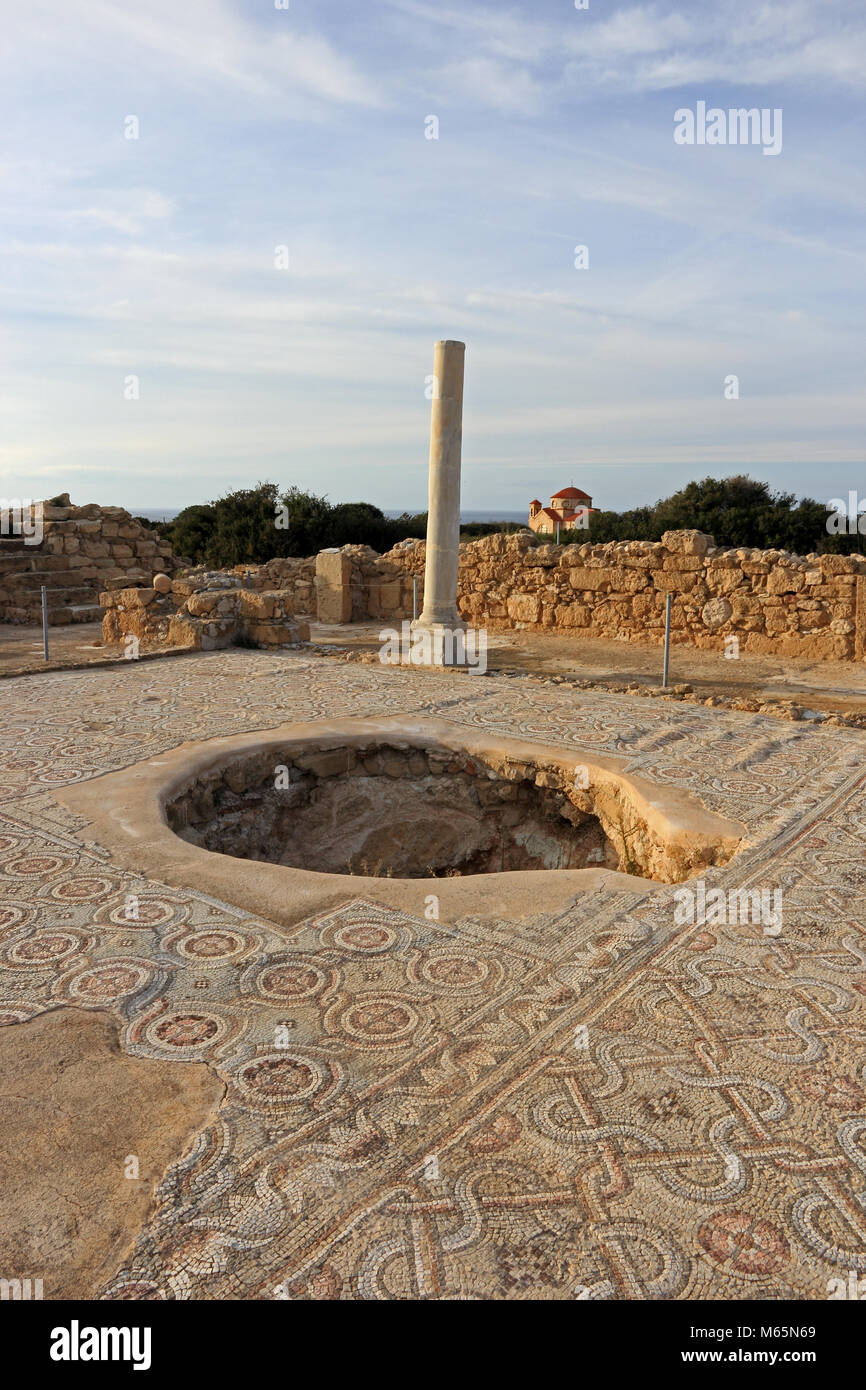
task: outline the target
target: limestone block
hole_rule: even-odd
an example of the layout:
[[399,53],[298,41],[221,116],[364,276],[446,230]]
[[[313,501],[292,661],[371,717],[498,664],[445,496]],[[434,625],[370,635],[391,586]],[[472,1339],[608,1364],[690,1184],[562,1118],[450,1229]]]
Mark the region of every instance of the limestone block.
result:
[[820,568],[825,575],[845,575],[856,574],[860,568],[856,561],[856,557],[833,554],[826,554],[819,557]]
[[190,593],[187,599],[186,606],[187,611],[191,616],[200,617],[208,615],[216,608],[223,596],[222,590],[204,590],[199,592]]
[[739,586],[744,580],[743,569],[733,564],[729,567],[722,568],[710,567],[705,568],[702,578],[712,592],[720,595],[729,594]]
[[698,571],[704,568],[704,559],[701,555],[678,553],[664,559],[662,566],[664,570]]
[[259,621],[273,618],[275,614],[275,608],[278,601],[276,594],[272,591],[240,590],[240,611],[243,617]]
[[116,595],[119,607],[125,610],[129,610],[144,607],[155,599],[155,591],[151,588],[128,588],[118,590]]
[[156,591],[161,594],[169,593],[172,589],[172,581],[170,577],[164,573],[158,573],[153,576],[153,586]]
[[508,616],[515,621],[532,623],[539,621],[541,610],[541,601],[538,595],[524,594],[516,594],[509,598],[506,605]]
[[788,616],[784,607],[768,609],[765,613],[765,629],[769,635],[778,635],[788,630],[789,626]]
[[401,607],[401,584],[399,579],[370,585],[369,594],[369,611],[371,616],[391,616],[399,612]]
[[675,570],[653,570],[651,574],[656,589],[662,592],[688,592],[695,584],[698,575],[693,571]]
[[854,618],[855,624],[854,647],[853,654],[857,661],[866,657],[866,576],[857,577],[856,591],[856,604]]
[[348,623],[351,619],[351,595],[350,591],[351,565],[350,556],[344,551],[331,550],[319,552],[316,558],[316,592],[318,621],[328,623]]
[[610,585],[610,571],[602,568],[591,568],[582,566],[570,568],[569,577],[569,582],[572,588],[580,591],[597,590]]
[[264,620],[266,621],[247,621],[244,625],[244,633],[250,640],[265,646],[273,646],[282,645],[297,640],[295,626],[290,624]]
[[170,646],[188,647],[198,649],[202,647],[202,631],[201,624],[185,616],[175,615],[169,622],[167,641]]
[[731,603],[722,596],[708,601],[703,608],[701,615],[704,625],[713,632],[730,620],[733,610]]
[[697,530],[666,531],[662,536],[661,544],[669,551],[686,555],[702,556],[706,554],[708,547],[715,545],[714,538]]
[[644,569],[628,568],[624,566],[615,566],[609,572],[611,585],[616,592],[634,593],[646,588],[649,582],[649,573]]

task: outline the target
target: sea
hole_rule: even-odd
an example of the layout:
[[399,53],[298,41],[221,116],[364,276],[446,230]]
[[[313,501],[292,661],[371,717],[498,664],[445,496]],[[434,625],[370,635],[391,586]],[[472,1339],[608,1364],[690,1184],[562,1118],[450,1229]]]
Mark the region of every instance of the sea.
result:
[[[525,523],[528,515],[528,508],[518,512],[501,510],[493,511],[462,510],[460,519],[463,524],[474,522],[510,522]],[[130,508],[134,515],[142,516],[152,521],[172,521],[182,509],[170,508],[137,510]],[[426,510],[426,506],[412,506],[401,509],[383,509],[385,516],[396,519],[405,512],[411,515],[417,515]]]

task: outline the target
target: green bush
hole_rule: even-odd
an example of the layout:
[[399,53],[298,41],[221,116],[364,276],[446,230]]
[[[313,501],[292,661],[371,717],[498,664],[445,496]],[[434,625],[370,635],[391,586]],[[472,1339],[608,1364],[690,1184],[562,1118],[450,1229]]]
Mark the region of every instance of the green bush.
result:
[[[176,554],[191,562],[217,568],[260,563],[277,556],[310,556],[324,548],[363,543],[382,553],[403,539],[426,537],[427,513],[390,519],[375,505],[361,501],[331,505],[326,498],[292,487],[282,494],[274,482],[259,482],[255,488],[238,490],[207,504],[197,504],[184,509],[173,522],[157,527],[169,539]],[[794,493],[773,492],[768,484],[741,474],[722,479],[707,478],[690,483],[669,497],[629,511],[594,511],[587,529],[561,530],[561,543],[605,542],[616,540],[659,540],[666,530],[697,529],[713,535],[718,546],[785,549],[800,554],[812,552],[866,553],[866,536],[828,533],[826,526],[829,510],[826,504],[808,498],[796,503]],[[497,532],[509,533],[522,529],[519,524],[474,522],[460,527],[464,541]],[[536,537],[536,545],[552,538],[546,535]]]
[[866,536],[829,534],[825,526],[830,511],[826,504],[807,498],[796,503],[794,493],[772,492],[769,485],[741,474],[722,479],[707,478],[693,482],[654,505],[623,512],[603,511],[592,513],[588,530],[568,533],[568,540],[600,542],[615,540],[659,540],[666,530],[696,529],[713,535],[718,546],[781,549],[800,554],[815,552],[866,553]]
[[332,505],[326,499],[293,486],[282,494],[274,482],[259,482],[255,488],[238,490],[207,504],[187,506],[172,522],[158,528],[170,540],[174,553],[192,563],[227,569],[236,565],[263,563],[274,557],[300,557],[314,555],[321,549],[348,544],[366,544],[382,552],[408,537],[423,538],[426,533],[426,514],[389,519],[377,506],[363,502]]

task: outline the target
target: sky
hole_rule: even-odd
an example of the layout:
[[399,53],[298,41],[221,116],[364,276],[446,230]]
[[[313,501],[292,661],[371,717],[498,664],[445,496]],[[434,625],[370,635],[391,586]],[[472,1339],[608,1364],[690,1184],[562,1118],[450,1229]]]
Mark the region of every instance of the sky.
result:
[[[823,499],[865,491],[866,196],[863,73],[866,69],[866,6],[858,0],[691,0],[490,3],[440,0],[244,0],[0,0],[0,495],[96,501],[138,509],[177,508],[266,480],[385,508],[425,507],[433,342],[446,337],[467,342],[462,497],[464,508],[517,510],[573,481],[605,509],[649,504],[695,478],[745,472],[786,490]],[[781,110],[782,152],[766,156],[761,145],[676,144],[675,113],[698,106]]]

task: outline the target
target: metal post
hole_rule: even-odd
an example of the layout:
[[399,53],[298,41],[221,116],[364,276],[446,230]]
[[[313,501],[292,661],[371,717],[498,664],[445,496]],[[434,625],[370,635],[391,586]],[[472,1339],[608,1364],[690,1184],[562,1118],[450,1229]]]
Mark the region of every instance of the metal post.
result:
[[47,588],[43,584],[41,591],[42,620],[43,632],[44,659],[47,663],[49,659],[48,632],[48,613]]
[[418,616],[418,575],[413,575],[412,583],[413,589],[413,621],[417,620]]
[[671,626],[672,594],[669,592],[666,596],[665,621],[664,658],[662,688],[667,688],[669,675],[670,642]]
[[560,544],[560,524],[561,523],[557,522],[556,529],[556,544]]

